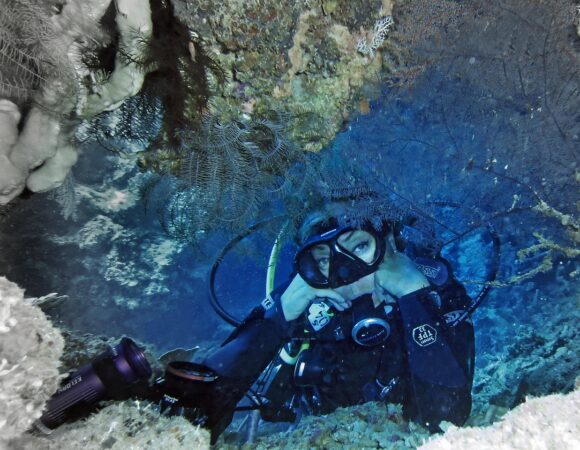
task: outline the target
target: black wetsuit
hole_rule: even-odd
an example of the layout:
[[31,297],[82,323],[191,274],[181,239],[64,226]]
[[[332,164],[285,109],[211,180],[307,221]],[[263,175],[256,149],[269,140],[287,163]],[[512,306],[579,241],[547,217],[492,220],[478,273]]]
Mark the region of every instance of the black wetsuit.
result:
[[[230,421],[232,410],[284,344],[294,339],[302,339],[306,335],[313,336],[309,351],[317,362],[325,368],[320,385],[315,391],[318,398],[316,413],[327,413],[339,406],[345,406],[373,400],[402,403],[406,416],[436,431],[441,421],[451,421],[461,426],[470,414],[474,356],[474,337],[472,324],[469,319],[454,327],[448,326],[471,302],[464,288],[452,275],[449,264],[445,260],[419,257],[413,260],[430,281],[430,286],[399,298],[396,304],[388,307],[383,304],[375,308],[370,295],[354,300],[352,308],[343,312],[334,311],[334,316],[324,327],[314,322],[308,310],[296,321],[286,322],[281,311],[280,296],[285,291],[287,284],[275,290],[271,297],[255,308],[219,349],[204,362],[221,376],[217,386],[209,424],[213,429],[214,440]],[[362,346],[354,342],[350,334],[353,324],[364,315],[383,319],[390,325],[390,336],[384,343],[372,347]],[[290,380],[281,388],[291,391],[295,388]]]

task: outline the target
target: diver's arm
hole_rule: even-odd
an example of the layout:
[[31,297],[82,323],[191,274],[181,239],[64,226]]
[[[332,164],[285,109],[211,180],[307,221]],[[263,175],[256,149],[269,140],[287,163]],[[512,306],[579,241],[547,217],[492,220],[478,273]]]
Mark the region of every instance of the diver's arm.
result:
[[329,289],[316,289],[309,286],[299,275],[295,275],[292,280],[275,289],[261,304],[253,310],[225,341],[219,350],[210,356],[204,363],[223,377],[245,378],[254,380],[272,359],[283,344],[291,340],[300,319],[309,304],[317,298],[324,298],[341,312],[351,305],[339,294]]
[[372,296],[375,301],[396,302],[400,311],[408,363],[410,396],[405,408],[407,415],[429,427],[433,431],[437,431],[439,423],[444,420],[462,424],[468,417],[471,407],[471,388],[473,372],[473,330],[471,324],[466,321],[453,328],[446,325],[445,315],[465,308],[470,301],[463,288],[453,277],[450,266],[444,259],[417,258],[413,261],[406,255],[397,251],[391,235],[387,241],[385,256],[375,275],[375,289]]
[[272,359],[283,344],[291,338],[293,324],[285,320],[281,311],[280,299],[281,291],[277,290],[259,306],[253,309],[250,313],[225,341],[218,350],[204,360],[204,363],[223,377],[250,379],[254,380]]
[[295,324],[286,321],[283,315],[280,300],[281,294],[285,291],[287,283],[276,290],[259,306],[253,309],[250,313],[226,340],[219,349],[205,359],[203,363],[219,375],[214,385],[212,398],[207,406],[208,416],[207,427],[212,430],[212,444],[231,421],[235,407],[278,351],[291,337]]
[[427,426],[432,431],[438,431],[438,426],[441,421],[449,421],[459,425],[463,424],[469,415],[471,407],[471,390],[473,374],[474,337],[471,322],[467,320],[453,328],[447,326],[445,314],[452,313],[451,309],[469,301],[464,289],[450,276],[449,281],[439,288],[427,287],[400,297],[397,301],[402,318],[409,371],[411,398],[408,412],[411,417]]

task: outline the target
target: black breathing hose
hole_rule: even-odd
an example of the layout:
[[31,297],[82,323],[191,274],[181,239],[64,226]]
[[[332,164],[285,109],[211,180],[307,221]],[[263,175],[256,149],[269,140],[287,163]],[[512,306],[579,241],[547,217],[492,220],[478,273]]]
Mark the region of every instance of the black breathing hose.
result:
[[494,253],[491,269],[484,283],[486,283],[468,308],[455,320],[448,325],[454,327],[466,320],[481,304],[487,295],[491,287],[490,283],[496,280],[498,270],[499,270],[501,251],[501,241],[495,229],[489,222],[486,226],[492,238]]
[[283,218],[285,216],[276,216],[272,218],[266,219],[251,226],[231,240],[222,250],[215,260],[210,272],[208,282],[209,287],[210,303],[219,316],[228,323],[237,328],[241,323],[241,320],[239,320],[227,312],[220,303],[215,292],[215,281],[217,270],[228,252],[242,240],[256,231],[276,220]]
[[[439,255],[442,248],[459,239],[479,228],[485,227],[492,238],[493,249],[494,249],[492,264],[486,278],[483,282],[484,286],[472,302],[460,316],[449,324],[452,328],[466,320],[481,304],[489,292],[492,282],[496,280],[497,274],[499,269],[501,253],[501,241],[497,232],[491,223],[486,223],[481,223],[464,232],[442,245],[437,253]],[[433,201],[432,204],[436,206],[449,207],[457,209],[463,208],[459,203],[444,201]]]

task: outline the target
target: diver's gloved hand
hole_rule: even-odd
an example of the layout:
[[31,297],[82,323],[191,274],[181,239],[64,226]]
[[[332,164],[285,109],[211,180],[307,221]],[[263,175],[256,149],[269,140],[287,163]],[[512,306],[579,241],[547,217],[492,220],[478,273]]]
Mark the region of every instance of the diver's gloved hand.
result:
[[281,303],[283,314],[287,322],[297,319],[306,309],[311,303],[317,299],[323,298],[338,310],[343,311],[351,306],[351,302],[335,291],[330,289],[316,289],[307,284],[301,276],[297,274],[281,297]]
[[350,389],[351,385],[354,375],[351,369],[340,363],[339,359],[335,359],[328,363],[320,382],[317,386],[327,405],[333,409],[340,406],[351,404],[357,404],[360,400],[360,392],[356,389]]
[[349,374],[346,368],[341,364],[336,361],[331,365],[327,369],[327,371],[323,375],[321,381],[320,387],[321,391],[326,392],[330,392],[336,389],[338,384],[344,383],[347,379]]
[[374,275],[375,287],[373,293],[373,300],[377,303],[384,301],[388,303],[394,303],[396,299],[421,289],[430,285],[426,277],[417,267],[409,257],[404,254],[397,251],[392,233],[390,233],[386,240],[386,251],[382,262],[378,269]]
[[213,385],[211,394],[204,398],[204,405],[203,412],[207,418],[204,427],[209,429],[211,433],[211,445],[215,444],[218,438],[232,421],[237,404],[247,390],[247,388],[251,383],[247,381],[242,383],[240,380],[230,379],[221,376],[220,379]]

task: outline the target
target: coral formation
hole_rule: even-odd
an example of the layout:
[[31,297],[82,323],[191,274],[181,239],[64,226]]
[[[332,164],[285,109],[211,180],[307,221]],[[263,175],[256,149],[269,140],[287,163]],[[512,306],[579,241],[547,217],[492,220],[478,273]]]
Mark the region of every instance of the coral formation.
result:
[[[572,311],[568,317],[554,319],[554,330],[537,329],[529,325],[521,326],[520,330],[504,350],[480,355],[481,359],[476,370],[473,390],[474,402],[472,424],[484,424],[497,418],[498,415],[518,405],[527,395],[540,396],[560,392],[568,392],[573,389],[574,379],[578,375],[579,366],[576,356],[580,350],[580,334],[575,325],[580,318],[578,311]],[[482,316],[478,321],[484,320]]]
[[[184,246],[161,235],[141,236],[122,219],[124,212],[136,208],[140,194],[139,189],[147,178],[144,174],[135,176],[135,168],[130,160],[119,160],[115,162],[116,169],[104,180],[102,185],[96,188],[79,184],[74,189],[75,194],[91,212],[87,221],[77,227],[69,234],[50,235],[49,240],[60,246],[73,245],[81,250],[94,251],[105,251],[106,255],[102,261],[97,263],[89,258],[83,263],[89,270],[98,272],[108,283],[113,285],[140,289],[140,299],[131,299],[121,300],[122,296],[113,296],[121,304],[132,309],[138,305],[142,305],[160,293],[170,291],[165,282],[166,276],[163,272],[176,255],[180,253]],[[123,186],[127,180],[129,186]],[[122,183],[115,182],[122,179]]]
[[328,2],[302,2],[286,1],[276,5],[266,2],[246,2],[231,0],[225,2],[174,0],[176,14],[202,38],[228,76],[228,82],[216,94],[210,103],[211,111],[223,120],[239,117],[242,104],[247,105],[244,114],[250,115],[270,110],[286,110],[291,118],[289,135],[305,150],[319,150],[327,145],[352,111],[357,109],[361,98],[367,98],[363,87],[366,82],[375,82],[380,78],[381,64],[379,40],[375,41],[377,55],[368,57],[356,51],[357,42],[367,35],[366,29],[372,30],[376,21],[390,14],[393,4],[389,1],[367,0],[354,4],[346,0]]
[[580,410],[580,389],[573,392],[565,395],[557,394],[539,398],[530,399],[523,404],[507,414],[502,421],[485,428],[459,428],[451,426],[444,435],[433,439],[418,449],[424,450],[446,450],[475,447],[482,450],[505,449],[544,449],[548,448],[569,449],[576,448],[580,434],[580,423],[577,418]]
[[[374,402],[343,408],[338,408],[332,413],[325,416],[308,416],[303,418],[296,427],[290,431],[264,435],[258,435],[254,444],[246,444],[245,448],[252,448],[257,450],[299,448],[370,448],[399,450],[414,449],[423,443],[429,436],[428,431],[417,425],[403,420],[401,407],[397,405],[386,405]],[[227,434],[218,441],[219,448],[230,449],[239,448],[239,444],[234,444],[240,435],[239,431]],[[234,429],[238,424],[234,423],[230,430]]]
[[[68,192],[63,190],[59,202],[73,203],[76,217],[75,221],[66,221],[56,216],[41,218],[37,215],[49,204],[58,211],[58,205],[44,196],[37,196],[10,209],[11,219],[19,221],[17,240],[10,237],[14,234],[5,227],[0,233],[0,262],[2,273],[21,284],[26,283],[28,291],[37,296],[56,291],[69,295],[58,308],[54,303],[43,305],[45,312],[66,311],[75,327],[82,327],[83,322],[102,319],[107,331],[114,335],[127,334],[141,338],[138,330],[146,329],[144,323],[148,318],[138,313],[129,321],[116,308],[133,310],[154,305],[159,310],[168,310],[170,302],[161,299],[171,297],[175,290],[175,279],[169,280],[175,262],[184,255],[184,246],[168,238],[158,226],[142,227],[143,223],[154,220],[146,217],[139,201],[141,189],[148,177],[136,170],[134,160],[117,158],[116,156],[89,152],[95,159],[79,161],[77,180]],[[30,257],[22,248],[39,248],[51,261]],[[196,266],[192,263],[183,266],[184,272],[202,277],[203,264]],[[105,178],[95,171],[94,167],[101,167],[106,174]],[[98,333],[99,328],[91,330]]]
[[[418,426],[403,420],[400,407],[395,405],[385,405],[373,402],[346,408],[339,408],[329,415],[320,417],[306,416],[296,428],[289,431],[278,433],[267,430],[268,426],[263,424],[256,440],[253,444],[246,443],[244,448],[263,449],[307,448],[369,448],[438,450],[473,447],[480,449],[511,448],[573,448],[580,432],[576,418],[580,407],[580,389],[565,395],[559,394],[529,399],[509,413],[499,422],[487,427],[469,427],[459,428],[450,424],[445,424],[446,433],[433,436]],[[234,423],[218,443],[221,448],[228,449],[239,448],[238,440],[244,438],[243,431],[244,421]]]
[[23,290],[3,277],[0,277],[0,430],[0,447],[4,449],[8,442],[24,433],[41,414],[45,403],[57,388],[60,381],[59,360],[63,350],[63,340],[58,330],[53,326],[40,309],[24,299]]
[[21,450],[31,450],[41,448],[47,450],[76,450],[80,446],[87,450],[100,450],[104,449],[119,450],[164,449],[187,450],[191,449],[196,450],[209,449],[209,432],[193,425],[184,418],[180,417],[162,417],[155,411],[151,405],[138,402],[128,401],[110,405],[83,421],[62,426],[50,435],[46,437],[27,435],[13,441],[11,448]]
[[368,42],[366,38],[361,38],[358,42],[356,48],[359,52],[372,58],[375,52],[383,43],[387,35],[390,28],[394,23],[391,16],[387,16],[377,21],[374,26],[373,31],[369,37],[370,43]]

